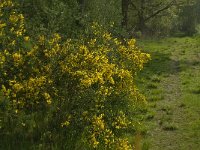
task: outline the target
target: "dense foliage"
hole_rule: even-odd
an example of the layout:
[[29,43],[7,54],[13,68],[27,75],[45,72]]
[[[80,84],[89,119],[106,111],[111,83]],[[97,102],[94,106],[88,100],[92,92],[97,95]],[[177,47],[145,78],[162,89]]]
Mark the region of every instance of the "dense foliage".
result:
[[26,146],[30,149],[38,148],[43,149],[53,148],[62,149],[131,149],[133,146],[128,139],[127,134],[134,134],[140,124],[136,118],[137,108],[145,103],[145,98],[139,93],[134,80],[136,74],[150,58],[149,54],[143,53],[135,46],[135,39],[128,39],[121,40],[115,37],[102,26],[97,23],[93,23],[87,26],[87,34],[83,35],[81,33],[78,39],[62,38],[59,34],[52,31],[44,34],[38,33],[34,35],[24,24],[24,17],[20,12],[19,5],[15,4],[10,0],[2,0],[0,4],[0,87],[1,91],[0,96],[0,126],[1,148],[6,149],[17,147],[21,148]]
[[[20,3],[19,8],[26,17],[26,27],[28,30],[29,34],[35,35],[37,33],[47,34],[56,32],[63,36],[72,37],[76,37],[86,31],[89,24],[95,21],[106,27],[111,31],[119,36],[128,37],[141,37],[141,35],[146,36],[166,36],[171,34],[175,34],[180,32],[184,34],[191,35],[197,33],[199,26],[199,1],[197,0],[125,0],[92,0],[88,1],[84,0],[70,0],[66,1],[60,0],[14,0]],[[111,24],[113,28],[109,28]]]

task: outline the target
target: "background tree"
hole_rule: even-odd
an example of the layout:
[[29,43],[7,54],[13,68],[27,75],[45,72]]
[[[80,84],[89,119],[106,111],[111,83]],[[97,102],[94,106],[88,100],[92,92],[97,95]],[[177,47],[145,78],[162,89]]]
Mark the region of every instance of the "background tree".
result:
[[[159,25],[159,21],[156,21],[156,19],[161,20],[165,18],[167,21],[167,25],[172,24],[169,22],[173,22],[175,17],[173,16],[177,15],[177,12],[181,5],[187,5],[193,1],[177,0],[168,0],[164,1],[160,0],[130,0],[129,22],[129,29],[136,31],[140,31],[144,34],[148,32],[152,29],[150,24],[156,22],[158,26]],[[164,23],[161,23],[161,27],[162,25]],[[155,28],[155,26],[151,26],[154,28]]]
[[188,3],[187,5],[183,6],[181,6],[180,10],[178,16],[179,14],[179,19],[178,30],[187,35],[192,35],[196,33],[197,32],[200,21],[200,1],[196,0],[197,1],[192,1],[192,3]]
[[123,28],[127,28],[128,22],[128,12],[130,0],[122,0],[122,6],[121,4],[122,8],[122,26]]
[[[190,29],[192,33],[196,32],[196,26],[198,26],[197,20],[198,16],[198,1],[194,2],[196,0],[168,0],[164,1],[160,0],[93,0],[88,1],[84,0],[79,0],[75,1],[71,0],[66,1],[60,0],[23,0],[21,1],[17,0],[20,4],[21,10],[23,11],[24,15],[30,18],[27,22],[29,30],[32,34],[39,33],[50,33],[57,32],[68,37],[75,37],[78,35],[82,34],[86,31],[87,33],[87,26],[92,22],[97,22],[101,24],[105,27],[109,28],[112,23],[112,32],[118,35],[122,34],[123,36],[128,34],[132,36],[132,32],[135,33],[139,31],[144,35],[150,35],[148,36],[157,35],[169,35],[173,30],[173,33],[177,31],[189,30]],[[196,14],[194,21],[188,19],[194,18],[194,13]],[[194,22],[190,24],[187,22]]]

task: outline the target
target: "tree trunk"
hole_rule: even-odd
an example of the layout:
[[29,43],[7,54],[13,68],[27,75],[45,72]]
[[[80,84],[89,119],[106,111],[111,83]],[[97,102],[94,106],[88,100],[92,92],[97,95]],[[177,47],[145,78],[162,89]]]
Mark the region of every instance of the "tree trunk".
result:
[[145,21],[144,10],[145,0],[141,0],[140,7],[138,14],[138,26],[139,32],[140,30],[142,34],[144,34],[146,29]]
[[142,34],[144,34],[146,30],[146,26],[144,17],[143,16],[139,16],[138,19],[139,19],[138,22],[138,26],[139,32],[140,30]]
[[129,0],[122,0],[122,6],[121,4],[122,8],[122,20],[121,24],[123,28],[127,29],[128,21],[128,12]]
[[83,13],[84,13],[85,5],[85,0],[78,0],[78,3],[80,8],[80,12]]

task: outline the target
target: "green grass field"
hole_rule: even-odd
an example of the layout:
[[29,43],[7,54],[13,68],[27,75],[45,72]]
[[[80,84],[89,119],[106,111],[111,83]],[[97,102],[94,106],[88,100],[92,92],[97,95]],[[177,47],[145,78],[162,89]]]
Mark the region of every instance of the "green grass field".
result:
[[138,45],[147,52],[152,55],[152,59],[142,72],[138,76],[138,83],[143,93],[147,98],[149,102],[146,115],[142,118],[145,126],[142,133],[142,149],[145,150],[149,149],[152,150],[200,150],[200,38],[196,37],[191,38],[187,37],[183,38],[168,38],[157,40],[144,40],[138,42]]

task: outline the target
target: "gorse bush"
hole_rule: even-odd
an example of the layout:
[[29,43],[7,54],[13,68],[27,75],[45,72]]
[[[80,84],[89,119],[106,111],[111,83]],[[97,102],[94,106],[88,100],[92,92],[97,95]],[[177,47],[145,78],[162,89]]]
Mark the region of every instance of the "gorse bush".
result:
[[47,37],[43,35],[38,36],[36,41],[26,35],[26,31],[24,27],[24,19],[23,15],[19,13],[17,7],[9,0],[3,0],[0,5],[0,81],[1,89],[0,104],[1,108],[0,127],[2,143],[0,141],[2,149],[15,146],[21,147],[27,145],[30,149],[35,148],[43,148],[82,149],[131,149],[132,146],[126,136],[126,133],[134,133],[137,123],[135,116],[138,105],[145,103],[145,98],[139,92],[135,84],[134,79],[137,71],[141,70],[144,64],[150,59],[150,55],[142,52],[136,47],[134,39],[124,40],[122,41],[103,29],[103,27],[95,23],[88,27],[88,35],[83,36],[78,39],[62,39],[59,34],[54,34]]

